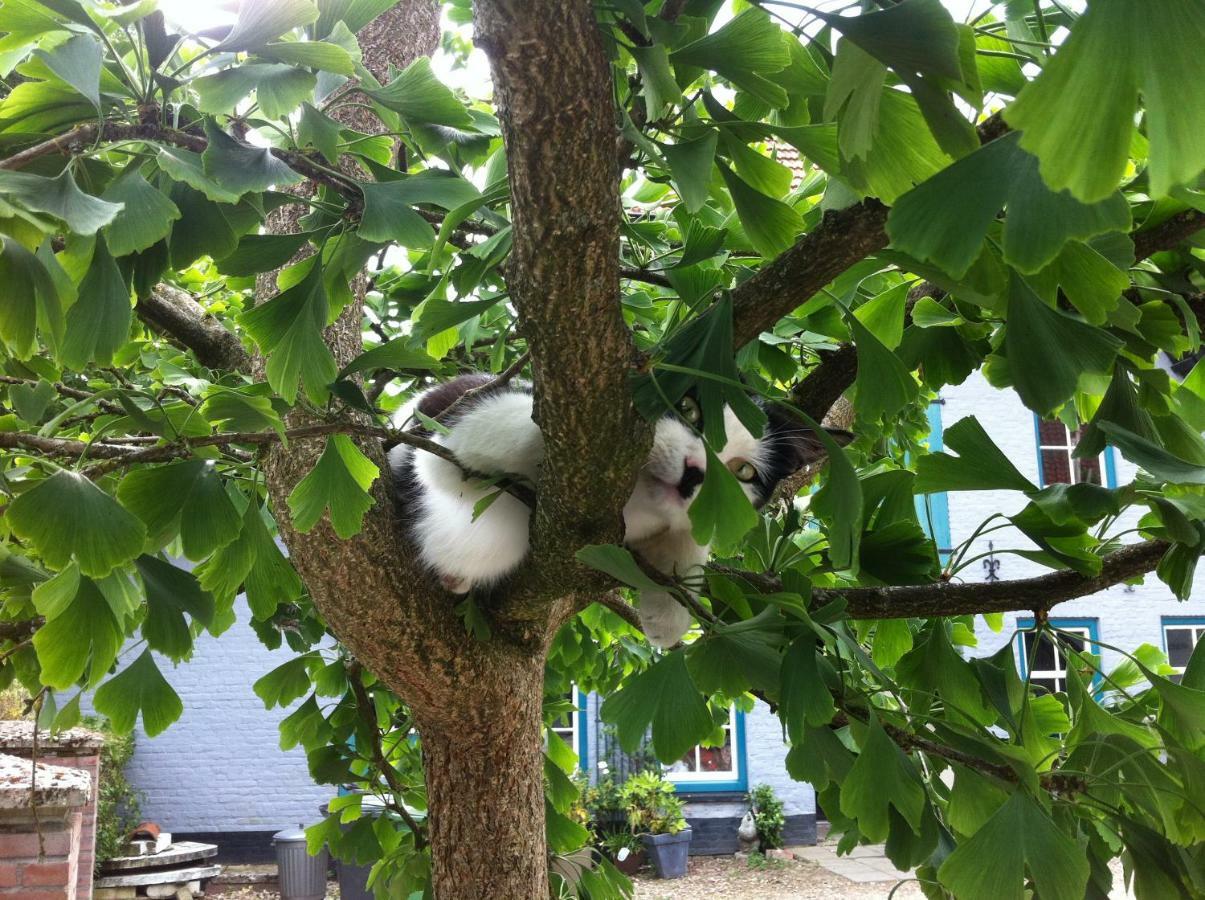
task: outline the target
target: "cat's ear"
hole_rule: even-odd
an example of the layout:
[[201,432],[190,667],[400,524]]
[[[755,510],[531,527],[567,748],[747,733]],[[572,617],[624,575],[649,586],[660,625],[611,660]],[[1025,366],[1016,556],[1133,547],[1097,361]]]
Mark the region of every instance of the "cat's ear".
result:
[[[788,411],[770,403],[765,410],[769,419],[764,437],[773,442],[784,464],[782,468],[788,473],[797,471],[815,463],[826,456],[826,450],[813,429],[805,424]],[[855,435],[842,429],[824,428],[825,432],[840,446],[844,447],[854,440]]]

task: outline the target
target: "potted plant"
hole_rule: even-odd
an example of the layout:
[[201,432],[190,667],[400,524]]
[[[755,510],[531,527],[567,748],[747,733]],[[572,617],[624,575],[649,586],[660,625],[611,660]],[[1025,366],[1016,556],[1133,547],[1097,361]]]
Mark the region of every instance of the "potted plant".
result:
[[676,796],[673,785],[666,781],[659,771],[647,771],[631,777],[623,786],[622,794],[632,832],[639,835],[659,878],[676,878],[686,875],[689,846],[692,834],[683,815],[683,801]]
[[603,835],[599,841],[600,847],[619,871],[628,876],[635,874],[647,863],[647,857],[643,843],[639,836],[629,831],[615,831]]
[[762,854],[769,850],[782,848],[784,844],[785,812],[783,802],[776,794],[771,786],[766,784],[758,784],[749,792],[749,799]]

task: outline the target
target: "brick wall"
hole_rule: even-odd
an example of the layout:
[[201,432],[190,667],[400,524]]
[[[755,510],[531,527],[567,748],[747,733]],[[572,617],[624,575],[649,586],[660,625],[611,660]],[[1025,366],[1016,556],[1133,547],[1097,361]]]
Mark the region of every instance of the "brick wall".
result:
[[85,770],[52,765],[6,754],[0,754],[0,898],[23,900],[84,900],[91,897],[91,853],[85,870],[81,850],[81,835],[86,807],[95,808],[95,777]]
[[[45,731],[38,734],[36,758],[39,762],[83,771],[93,786],[99,785],[100,749],[104,738],[97,733],[83,728],[75,728],[52,735]],[[96,792],[93,791],[87,802],[72,812],[79,848],[77,881],[79,898],[90,898],[95,856],[95,839],[97,819]],[[27,759],[34,756],[33,723],[26,721],[0,721],[0,752]]]

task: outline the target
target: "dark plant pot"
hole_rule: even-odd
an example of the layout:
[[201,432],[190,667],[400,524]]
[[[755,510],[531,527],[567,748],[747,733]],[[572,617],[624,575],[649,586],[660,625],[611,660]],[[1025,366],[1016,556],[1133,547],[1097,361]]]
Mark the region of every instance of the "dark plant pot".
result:
[[687,871],[687,859],[693,829],[687,828],[676,834],[647,834],[641,836],[657,876],[664,879],[676,878],[685,876]]
[[631,851],[622,861],[613,856],[611,858],[613,863],[618,870],[625,875],[630,876],[635,874],[647,864],[647,856],[644,850]]

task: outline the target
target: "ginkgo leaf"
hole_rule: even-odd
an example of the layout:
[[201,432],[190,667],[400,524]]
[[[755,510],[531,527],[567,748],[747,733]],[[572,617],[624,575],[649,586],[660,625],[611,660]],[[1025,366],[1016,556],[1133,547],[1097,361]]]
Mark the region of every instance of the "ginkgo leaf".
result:
[[856,349],[858,364],[856,383],[858,392],[858,414],[871,422],[892,417],[915,400],[919,393],[919,385],[898,356],[884,345],[857,317],[852,315],[847,318]]
[[279,604],[296,600],[303,592],[303,586],[299,576],[270,533],[260,510],[252,503],[245,514],[242,539],[250,542],[254,549],[255,560],[245,579],[246,595],[253,617],[257,619],[268,619],[274,614]]
[[91,263],[79,287],[79,297],[68,311],[66,319],[66,331],[60,354],[63,365],[80,371],[90,362],[107,365],[117,351],[128,340],[132,314],[129,290],[103,239],[98,237]]
[[299,147],[314,146],[329,163],[338,162],[338,149],[341,139],[341,125],[309,103],[303,103],[301,115],[297,125],[297,143]]
[[27,359],[36,349],[38,325],[40,319],[47,328],[55,321],[57,330],[61,328],[62,315],[57,288],[39,258],[11,237],[0,235],[0,283],[5,286],[4,304],[0,304],[0,339],[18,359]]
[[711,69],[744,90],[775,107],[786,107],[788,99],[786,90],[763,76],[784,70],[791,61],[784,34],[764,10],[749,7],[717,30],[673,51],[669,61],[676,66],[697,66]]
[[310,670],[316,658],[315,653],[306,653],[293,658],[260,677],[253,685],[254,692],[263,702],[266,708],[287,707],[310,691],[312,686]]
[[101,198],[108,202],[122,205],[122,210],[103,230],[109,252],[118,257],[146,249],[166,237],[171,231],[173,222],[181,217],[180,211],[166,195],[147,182],[138,166],[130,166],[122,176],[110,185]]
[[316,21],[319,16],[318,8],[309,0],[240,0],[238,17],[234,26],[226,36],[214,49],[225,51],[253,50],[294,29]]
[[753,247],[764,257],[773,258],[793,245],[803,226],[802,218],[792,207],[781,201],[763,194],[751,186],[725,165],[720,165],[719,169],[729,190],[741,224]]
[[99,687],[94,696],[94,705],[97,711],[108,717],[116,730],[122,733],[130,732],[141,713],[143,730],[148,737],[155,737],[176,721],[183,711],[183,705],[177,693],[163,677],[149,649],[146,649],[132,664]]
[[667,655],[642,672],[628,679],[618,692],[607,697],[599,712],[603,721],[614,726],[621,746],[630,754],[640,746],[651,726],[653,748],[658,759],[666,763],[676,761],[711,732],[714,724],[703,698],[691,679],[683,651],[676,651]]
[[793,744],[803,742],[805,725],[820,727],[830,723],[837,711],[831,694],[820,676],[818,665],[818,652],[814,637],[810,634],[805,634],[793,642],[782,657],[779,692],[782,718]]
[[905,819],[915,832],[919,833],[921,819],[926,803],[925,790],[913,764],[886,733],[876,717],[872,716],[860,753],[841,786],[840,807],[842,814],[857,821],[858,831],[871,841],[881,841],[887,837],[889,828],[888,808],[892,807]]
[[1003,244],[1004,258],[1022,272],[1037,272],[1055,259],[1069,240],[1084,240],[1104,232],[1128,230],[1130,222],[1129,206],[1119,192],[1092,204],[1083,204],[1066,192],[1056,193],[1044,185],[1035,158],[1019,147],[1020,135],[1013,133],[997,139],[941,171],[897,200],[888,217],[887,230],[896,248],[919,259],[928,260],[956,279],[961,279],[977,259],[987,231],[1002,206],[1007,206]]
[[325,450],[312,470],[295,488],[288,499],[294,527],[301,532],[309,531],[317,524],[323,513],[329,511],[330,524],[338,538],[347,539],[360,531],[364,513],[375,503],[368,490],[379,475],[379,470],[346,435],[333,435],[328,438]]
[[759,615],[744,621],[718,626],[690,644],[686,651],[688,668],[698,690],[708,694],[719,692],[732,697],[739,696],[749,689],[773,692],[779,687],[780,647],[780,615],[775,608],[769,607]]
[[172,146],[163,146],[158,149],[157,164],[171,179],[186,184],[197,191],[204,194],[208,199],[218,203],[237,203],[241,194],[226,188],[205,174],[202,156],[192,151]]
[[1199,137],[1205,130],[1205,64],[1196,38],[1205,31],[1205,7],[1179,0],[1149,0],[1138,5],[1124,0],[1095,0],[1076,21],[1069,36],[1036,79],[1028,84],[1004,113],[1009,125],[1023,132],[1020,145],[1040,159],[1042,177],[1055,190],[1068,189],[1085,203],[1103,199],[1115,191],[1126,170],[1139,92],[1145,103],[1145,123],[1150,146],[1150,194],[1163,197],[1173,186],[1190,182],[1205,166],[1205,144]]
[[298,183],[303,180],[302,176],[272,154],[270,148],[254,147],[240,143],[221,130],[212,120],[207,118],[204,123],[206,135],[209,143],[202,155],[204,174],[224,189],[240,196],[249,192],[262,192],[274,186],[283,187]]
[[46,213],[62,220],[73,234],[90,235],[111,221],[121,209],[119,205],[106,202],[81,191],[77,185],[68,166],[56,178],[48,178],[25,172],[0,170],[0,195],[32,211]]
[[707,465],[702,485],[688,511],[692,526],[692,537],[701,545],[712,543],[722,550],[736,546],[740,540],[758,521],[758,514],[735,476],[708,446],[707,451]]
[[239,517],[225,490],[212,462],[200,458],[171,464],[137,469],[126,475],[118,489],[118,496],[124,506],[143,520],[151,537],[166,541],[172,537],[178,529],[185,556],[193,560],[203,559],[235,537],[239,523]]
[[155,557],[144,555],[135,561],[145,589],[147,604],[147,614],[142,624],[142,633],[150,648],[167,656],[174,661],[180,661],[188,655],[194,643],[185,614],[206,627],[212,624],[215,609],[214,598],[202,589],[193,574]]
[[711,176],[719,133],[713,130],[708,132],[703,138],[659,147],[669,165],[677,191],[688,211],[692,213],[698,212],[706,202],[709,194]]
[[86,669],[88,673],[87,685],[96,685],[113,664],[123,641],[123,630],[106,599],[91,579],[79,577],[75,582],[77,589],[69,604],[34,633],[33,642],[41,668],[40,678],[43,684],[56,689],[66,689],[80,680]]
[[400,114],[409,125],[441,125],[457,128],[473,127],[474,121],[463,104],[450,89],[440,82],[431,69],[430,59],[426,56],[419,56],[388,84],[379,89],[364,92],[388,108]]
[[328,395],[328,386],[336,379],[337,369],[334,359],[322,338],[322,330],[327,322],[328,304],[321,267],[313,265],[303,280],[277,296],[256,306],[242,315],[240,323],[268,356],[266,372],[269,383],[288,403],[296,401],[299,381],[304,380],[307,396],[316,403],[324,403]]
[[257,51],[259,56],[294,65],[304,66],[341,75],[350,76],[354,74],[356,61],[346,49],[334,43],[323,41],[287,41],[267,44]]
[[1054,823],[1048,815],[1021,791],[1017,790],[999,810],[968,840],[959,844],[938,869],[938,879],[956,895],[968,897],[990,896],[1002,900],[1022,900],[1025,896],[1025,872],[1032,878],[1038,895],[1055,900],[1082,900],[1089,875],[1089,864],[1078,844]]
[[102,53],[100,43],[90,35],[79,34],[49,50],[37,50],[37,54],[52,72],[86,98],[98,111],[100,107],[99,91],[102,66]]
[[141,521],[121,507],[119,503],[85,476],[68,470],[60,471],[21,494],[7,507],[5,519],[15,534],[29,541],[48,565],[61,570],[75,557],[84,575],[101,577],[140,554],[145,538],[145,531]]
[[917,494],[935,493],[949,491],[998,490],[1018,490],[1027,493],[1037,491],[1037,487],[1025,477],[995,444],[974,416],[967,416],[943,430],[943,441],[946,447],[957,452],[957,457],[944,453],[924,454],[917,459],[914,489]]
[[1045,304],[1022,279],[1014,274],[1009,299],[1004,348],[1009,360],[1009,369],[1017,392],[1026,406],[1043,416],[1073,396],[1081,373],[1109,373],[1123,341],[1110,333],[1080,321]]

